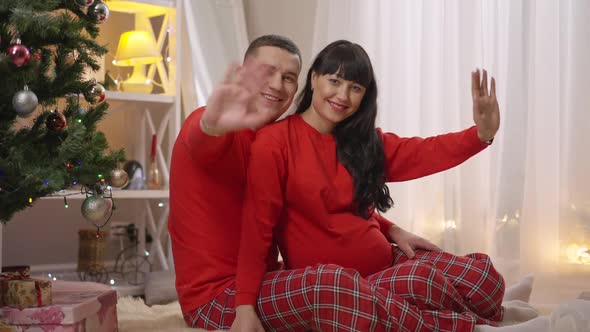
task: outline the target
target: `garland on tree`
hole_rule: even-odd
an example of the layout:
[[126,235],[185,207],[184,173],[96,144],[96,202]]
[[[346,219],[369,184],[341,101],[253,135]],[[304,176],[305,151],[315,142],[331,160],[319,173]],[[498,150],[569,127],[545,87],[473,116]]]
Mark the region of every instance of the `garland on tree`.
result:
[[101,68],[95,59],[108,51],[95,41],[99,33],[98,25],[106,21],[109,13],[108,6],[99,0],[0,0],[0,221],[6,223],[19,211],[31,206],[38,199],[79,183],[92,192],[103,192],[100,188],[107,185],[105,180],[124,158],[123,151],[108,151],[108,144],[104,134],[96,130],[96,125],[105,115],[108,108],[105,98],[105,88],[99,83],[82,79],[87,67],[95,71]]

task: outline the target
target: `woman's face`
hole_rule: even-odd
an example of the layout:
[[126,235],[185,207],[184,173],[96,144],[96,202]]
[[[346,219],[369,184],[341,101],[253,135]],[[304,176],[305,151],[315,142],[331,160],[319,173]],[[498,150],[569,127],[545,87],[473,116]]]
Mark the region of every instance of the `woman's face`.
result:
[[312,75],[312,86],[313,90],[312,103],[312,109],[321,122],[325,125],[328,132],[332,130],[337,124],[343,121],[357,112],[365,94],[366,88],[356,82],[346,80],[336,74],[331,74],[319,75],[314,72]]

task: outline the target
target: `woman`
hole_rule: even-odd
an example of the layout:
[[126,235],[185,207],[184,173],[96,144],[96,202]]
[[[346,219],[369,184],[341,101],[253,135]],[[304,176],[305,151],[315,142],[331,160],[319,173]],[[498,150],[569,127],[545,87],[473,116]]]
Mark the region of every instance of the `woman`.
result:
[[472,330],[476,323],[491,324],[502,317],[501,301],[504,290],[504,280],[493,268],[487,256],[481,254],[459,257],[445,253],[419,252],[414,260],[409,260],[385,238],[372,214],[389,209],[394,204],[385,183],[389,181],[406,181],[450,169],[489,146],[499,126],[499,111],[495,96],[495,84],[492,78],[491,95],[487,90],[487,78],[484,70],[483,84],[479,84],[479,72],[473,74],[474,120],[477,125],[464,131],[430,138],[401,138],[375,128],[377,109],[377,87],[370,59],[361,46],[346,41],[336,41],[319,53],[308,73],[305,87],[300,96],[296,114],[259,131],[252,149],[249,170],[237,280],[236,305],[254,305],[265,269],[265,259],[274,240],[278,243],[287,268],[299,269],[318,264],[334,264],[356,270],[374,286],[393,292],[424,311],[449,309],[460,314],[434,324],[425,329],[456,330],[460,320],[463,330]]

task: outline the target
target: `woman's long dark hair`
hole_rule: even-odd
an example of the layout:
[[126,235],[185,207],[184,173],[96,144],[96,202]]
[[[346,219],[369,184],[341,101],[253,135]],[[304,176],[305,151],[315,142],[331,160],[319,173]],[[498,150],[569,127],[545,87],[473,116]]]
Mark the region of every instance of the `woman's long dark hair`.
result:
[[313,93],[311,83],[312,72],[318,75],[336,74],[343,79],[356,82],[367,89],[357,112],[340,123],[336,125],[332,133],[336,141],[337,155],[339,160],[352,176],[354,184],[354,207],[363,218],[367,219],[376,210],[385,211],[393,205],[388,188],[385,184],[384,163],[385,159],[382,141],[376,130],[375,125],[377,110],[377,87],[371,62],[368,55],[360,45],[343,40],[339,40],[325,47],[317,56],[308,72],[304,89],[297,98],[298,105],[296,113],[304,113],[311,105]]

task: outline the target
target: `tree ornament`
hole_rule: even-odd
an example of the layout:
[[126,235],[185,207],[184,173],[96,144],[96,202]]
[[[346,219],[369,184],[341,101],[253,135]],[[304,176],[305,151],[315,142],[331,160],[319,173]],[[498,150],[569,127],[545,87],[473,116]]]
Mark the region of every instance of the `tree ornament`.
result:
[[79,56],[79,52],[75,49],[70,52],[70,53],[66,55],[65,60],[65,64],[70,66],[74,64],[77,60]]
[[127,185],[129,178],[127,173],[122,169],[116,169],[112,171],[111,172],[109,180],[110,185],[117,188],[120,188],[126,185]]
[[106,98],[106,89],[99,83],[94,83],[85,95],[86,100],[90,103],[93,104],[99,104],[103,102]]
[[99,1],[97,1],[88,8],[87,14],[95,23],[100,24],[105,23],[108,18],[110,14],[110,10],[108,6],[104,3]]
[[81,208],[81,212],[84,218],[89,221],[93,223],[100,223],[105,221],[109,218],[112,211],[113,204],[111,199],[105,199],[104,197],[97,195],[89,196],[84,200]]
[[74,1],[78,6],[83,7],[85,7],[89,6],[93,4],[94,0],[76,0]]
[[129,179],[130,179],[127,185],[124,186],[123,189],[132,190],[140,190],[145,189],[145,184],[143,167],[138,161],[134,160],[128,160],[123,166],[123,168],[128,175]]
[[64,115],[58,111],[54,111],[49,114],[49,115],[46,120],[46,125],[49,130],[53,132],[60,133],[64,131],[67,123]]
[[89,111],[89,108],[87,108],[83,106],[79,105],[77,109],[74,112],[74,116],[77,118],[81,118],[85,116]]
[[16,67],[20,67],[28,63],[30,59],[30,51],[26,46],[22,45],[20,39],[17,39],[17,42],[8,47],[7,53],[10,58],[12,62]]
[[38,105],[38,100],[37,96],[33,92],[29,90],[28,86],[25,86],[23,90],[20,91],[15,94],[12,100],[12,104],[14,109],[19,117],[27,118],[31,115]]

